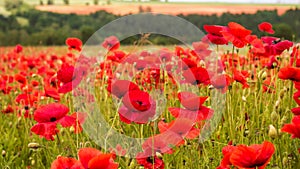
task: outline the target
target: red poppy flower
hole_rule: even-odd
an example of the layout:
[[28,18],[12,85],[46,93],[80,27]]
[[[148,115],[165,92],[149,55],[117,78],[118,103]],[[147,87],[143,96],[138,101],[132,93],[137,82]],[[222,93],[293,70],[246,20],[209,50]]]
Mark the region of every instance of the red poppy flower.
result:
[[206,101],[208,97],[200,97],[193,93],[189,92],[179,92],[178,95],[179,100],[182,105],[187,109],[194,111],[195,110],[199,110],[204,102]]
[[214,25],[204,25],[204,28],[207,33],[208,31],[208,34],[203,38],[207,38],[211,43],[218,45],[221,45],[228,44],[228,42],[223,36],[222,31],[224,31],[228,29],[228,28],[224,26]]
[[278,77],[281,79],[286,80],[290,80],[298,82],[300,82],[300,68],[292,67],[288,66],[288,67],[281,68],[278,73]]
[[115,148],[109,148],[110,152],[110,153],[114,154],[114,159],[117,155],[120,156],[125,156],[127,151],[125,148],[124,150],[120,144],[117,144]]
[[285,124],[281,129],[282,132],[286,132],[292,135],[290,136],[293,138],[299,138],[300,140],[300,116],[294,116],[292,120],[292,123],[290,124]]
[[75,122],[76,119],[70,116],[67,116],[68,111],[69,111],[68,107],[58,103],[54,103],[46,105],[45,105],[37,109],[34,113],[34,118],[38,123],[31,128],[31,131],[42,137],[44,137],[47,139],[54,140],[53,136],[51,135],[55,135],[58,131],[56,127],[57,123],[61,124],[64,127],[68,127],[72,126]]
[[230,161],[230,157],[233,151],[236,147],[231,145],[228,145],[222,148],[222,150],[223,158],[221,162],[220,166],[217,167],[217,169],[228,169],[232,168],[230,166],[232,165]]
[[275,147],[274,146],[271,142],[265,141],[264,140],[263,144],[255,144],[250,146],[240,145],[235,148],[232,152],[231,156],[230,157],[230,162],[235,166],[239,168],[263,169],[266,167],[275,151]]
[[250,87],[246,79],[248,76],[247,72],[243,71],[234,70],[233,73],[233,79],[238,82],[242,84],[243,86],[243,88],[248,88]]
[[[144,156],[143,153],[139,153],[136,157],[137,162],[146,169],[164,169],[164,164],[163,160],[159,158],[155,155],[156,156],[143,157]],[[140,157],[141,155],[142,157]]]
[[199,67],[193,67],[193,68],[186,70],[183,72],[183,75],[187,83],[196,84],[201,84],[208,85],[210,82],[210,78],[208,72],[205,68]]
[[60,100],[60,96],[56,88],[54,88],[49,86],[45,86],[44,88],[45,94],[43,94],[47,97],[50,97],[54,99],[59,101]]
[[275,33],[273,29],[272,28],[272,24],[271,24],[268,22],[263,22],[259,24],[258,27],[261,32],[266,32],[270,34],[274,34]]
[[[146,157],[150,156],[154,156],[156,153],[157,152],[162,154],[164,153],[169,154],[173,153],[172,146],[170,146],[171,144],[171,142],[169,142],[167,136],[166,138],[166,134],[157,134],[157,135],[150,137],[142,144],[142,147],[144,151],[143,155]],[[142,157],[141,154],[140,157]],[[180,139],[182,139],[181,137]]]
[[23,46],[19,44],[15,46],[14,51],[16,53],[21,53],[23,50]]
[[177,118],[177,119],[169,123],[164,123],[166,122],[160,121],[158,124],[158,126],[160,133],[169,132],[173,132],[173,134],[174,134],[181,137],[182,139],[186,138],[189,139],[193,139],[199,136],[200,132],[200,130],[199,129],[194,127],[194,123],[190,119],[184,118]]
[[73,50],[81,51],[82,41],[80,39],[76,38],[67,38],[65,44],[66,42],[66,46],[67,44],[69,48],[68,49],[70,50],[75,49]]
[[151,104],[151,108],[145,111],[133,111],[129,109],[125,106],[120,107],[118,111],[121,122],[122,121],[125,123],[129,124],[133,122],[137,123],[138,124],[143,124],[147,123],[155,116],[156,112],[156,106],[155,102],[152,102]]
[[74,133],[80,133],[82,130],[81,124],[82,124],[84,123],[87,116],[87,114],[85,113],[80,112],[76,112],[74,113],[70,116],[76,119],[76,121],[73,125],[74,129]]
[[293,42],[286,40],[282,41],[281,41],[277,43],[274,45],[273,46],[274,50],[274,54],[277,55],[281,55],[283,51],[287,50],[293,46]]
[[292,108],[291,110],[294,115],[300,115],[300,107],[295,107],[297,108]]
[[245,38],[253,32],[247,29],[241,25],[237,23],[233,22],[229,22],[228,25],[228,30],[225,30],[221,31],[223,36],[227,41],[232,42],[233,45],[238,48],[242,48],[247,44],[247,40]]
[[98,150],[93,148],[83,148],[78,151],[79,160],[84,168],[85,169],[116,169],[118,168],[118,164],[114,162],[113,155],[114,154],[104,154]]
[[171,114],[176,118],[186,118],[192,120],[190,121],[200,122],[204,120],[206,120],[212,117],[213,113],[213,110],[204,106],[201,106],[198,110],[194,111],[189,110],[185,109],[177,108],[172,108],[172,107],[168,109]]
[[68,157],[64,157],[60,156],[55,160],[53,161],[51,165],[51,169],[84,169],[80,163],[80,162],[73,158]]
[[296,88],[299,92],[300,88],[300,82],[293,81],[295,89]]
[[263,82],[263,92],[273,93],[275,92],[274,88],[275,90],[275,83],[273,82],[271,77],[267,77]]
[[300,98],[299,100],[300,95],[300,91],[299,90],[293,94],[293,98],[298,105],[300,105]]
[[26,77],[21,74],[16,74],[15,77],[14,77],[16,81],[24,85],[28,84],[27,83],[27,81]]
[[197,62],[198,61],[187,58],[182,58],[182,60],[184,64],[181,66],[183,66],[183,70],[187,70],[189,68],[197,67]]
[[72,91],[72,89],[73,89],[79,85],[83,77],[86,73],[85,70],[86,72],[85,68],[79,67],[78,66],[75,70],[74,66],[70,66],[66,64],[65,63],[57,73],[57,79],[62,82],[62,86],[59,87],[58,92],[61,93],[66,93]]
[[111,36],[107,38],[106,38],[102,44],[102,46],[110,51],[116,50],[120,47],[120,43],[117,37],[115,36]]
[[74,122],[75,119],[69,116],[67,116],[67,114],[69,111],[68,107],[65,106],[65,105],[58,103],[52,103],[43,106],[37,109],[34,113],[34,120],[35,120],[40,123],[44,123],[51,122],[59,123],[63,126],[66,127],[71,126]]
[[74,68],[75,70],[74,66],[69,66],[71,65],[64,64],[64,66],[63,64],[61,68],[57,73],[57,79],[64,83],[67,83],[72,81],[73,80]]
[[112,83],[109,83],[108,87],[107,88],[108,91],[114,95],[119,98],[122,98],[128,91],[135,90],[139,90],[139,87],[134,83],[130,81],[126,80],[118,80]]
[[13,113],[14,111],[13,107],[10,105],[9,105],[4,109],[0,111],[4,114],[6,114]]
[[229,85],[231,84],[232,80],[230,76],[226,74],[223,74],[219,75],[215,75],[211,80],[211,84],[214,88],[219,89],[223,92],[223,93],[227,91]]
[[262,40],[256,37],[258,36],[255,35],[249,35],[245,37],[246,41],[250,44],[251,44],[253,48],[251,48],[251,52],[256,53],[265,53],[265,48]]
[[31,131],[36,134],[40,136],[41,137],[43,137],[48,140],[52,140],[53,142],[54,138],[54,134],[55,135],[60,131],[57,128],[56,124],[51,122],[47,122],[49,123],[38,123],[31,128]]
[[132,111],[145,111],[149,109],[150,109],[152,100],[149,94],[146,92],[139,90],[129,90],[124,96],[122,100],[123,103],[126,107],[127,108]]
[[209,49],[209,44],[207,43],[205,43],[202,41],[198,42],[193,42],[192,45],[194,49],[193,51],[192,49],[192,54],[198,58],[196,59],[200,59],[203,60],[208,56],[210,55],[212,51],[210,50]]

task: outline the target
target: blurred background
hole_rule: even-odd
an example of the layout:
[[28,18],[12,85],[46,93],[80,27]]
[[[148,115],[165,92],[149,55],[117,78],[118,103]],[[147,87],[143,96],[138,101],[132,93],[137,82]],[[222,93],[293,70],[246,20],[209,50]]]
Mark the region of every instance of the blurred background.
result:
[[[21,44],[27,46],[35,46],[39,45],[43,46],[64,45],[66,37],[77,37],[81,39],[85,42],[92,34],[104,25],[122,16],[132,14],[147,12],[159,13],[179,16],[189,21],[198,27],[203,30],[203,25],[208,24],[226,25],[231,21],[238,22],[258,35],[263,36],[264,34],[258,31],[257,26],[260,23],[266,21],[272,23],[276,33],[275,36],[290,40],[296,41],[300,41],[300,0],[266,0],[264,1],[254,0],[160,0],[71,0],[0,0],[0,46],[12,46],[17,44]],[[175,43],[176,40],[161,36],[151,36],[153,44],[162,45]],[[124,43],[133,43],[138,37],[127,38]]]

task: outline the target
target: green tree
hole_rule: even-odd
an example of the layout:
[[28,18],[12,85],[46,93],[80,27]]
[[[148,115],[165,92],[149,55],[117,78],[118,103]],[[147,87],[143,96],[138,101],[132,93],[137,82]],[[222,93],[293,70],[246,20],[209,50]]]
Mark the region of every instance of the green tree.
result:
[[69,5],[69,0],[63,0],[65,5]]
[[23,0],[5,0],[5,1],[4,5],[7,10],[10,10],[18,8],[23,5]]
[[94,5],[98,5],[99,4],[99,0],[94,0],[93,3],[94,1]]
[[54,0],[48,0],[47,3],[47,5],[53,5],[54,4]]
[[274,27],[275,32],[274,36],[285,39],[289,40],[293,40],[293,36],[294,34],[292,29],[288,24],[284,23],[278,23],[280,24],[275,24]]
[[84,43],[85,42],[92,36],[95,31],[93,28],[93,27],[85,25],[83,25],[80,29],[81,35],[81,39]]

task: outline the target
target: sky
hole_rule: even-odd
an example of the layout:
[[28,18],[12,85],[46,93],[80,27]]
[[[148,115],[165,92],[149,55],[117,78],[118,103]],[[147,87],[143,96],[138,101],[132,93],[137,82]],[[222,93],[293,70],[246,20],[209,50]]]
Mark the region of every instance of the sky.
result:
[[186,1],[191,2],[220,2],[237,3],[274,3],[274,4],[278,3],[295,4],[300,4],[300,0],[169,0],[169,2],[182,2]]

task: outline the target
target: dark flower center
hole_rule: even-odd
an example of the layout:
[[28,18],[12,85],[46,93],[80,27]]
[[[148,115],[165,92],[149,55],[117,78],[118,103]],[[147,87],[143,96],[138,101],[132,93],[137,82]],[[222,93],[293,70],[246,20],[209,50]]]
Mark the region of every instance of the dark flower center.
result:
[[135,102],[139,105],[143,105],[143,102],[138,100]]
[[55,117],[51,117],[50,120],[50,122],[52,122],[56,121],[56,118]]
[[29,106],[27,105],[25,106],[24,107],[25,110],[29,110]]
[[155,163],[155,158],[151,156],[152,157],[149,157],[145,160],[150,163]]

